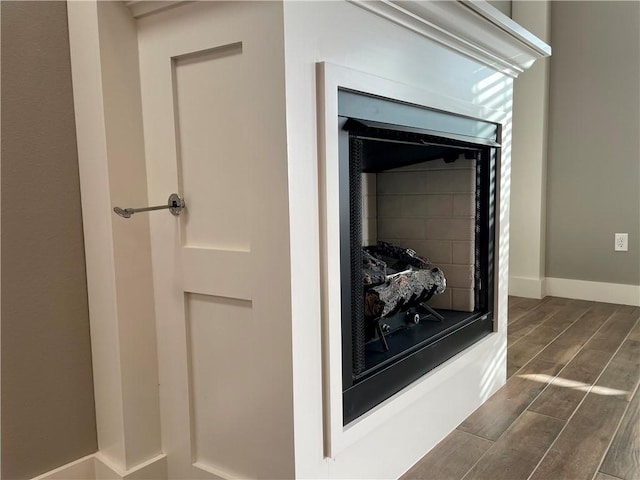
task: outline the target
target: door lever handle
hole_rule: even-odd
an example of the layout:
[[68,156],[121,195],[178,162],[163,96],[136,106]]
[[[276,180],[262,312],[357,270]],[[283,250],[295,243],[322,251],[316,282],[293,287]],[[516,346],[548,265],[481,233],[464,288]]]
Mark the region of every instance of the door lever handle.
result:
[[130,218],[134,213],[164,209],[169,209],[170,213],[175,216],[179,216],[186,206],[183,198],[179,197],[177,193],[173,193],[169,196],[167,205],[138,208],[126,208],[114,207],[114,212],[118,215],[125,218]]

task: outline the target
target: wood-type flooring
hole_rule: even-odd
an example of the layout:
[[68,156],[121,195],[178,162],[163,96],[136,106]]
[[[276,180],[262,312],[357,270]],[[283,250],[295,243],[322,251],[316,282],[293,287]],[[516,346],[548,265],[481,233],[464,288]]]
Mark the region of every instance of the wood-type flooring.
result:
[[550,297],[540,300],[509,297],[508,321],[507,383],[405,474],[401,479],[458,480],[640,480],[640,308],[636,307]]

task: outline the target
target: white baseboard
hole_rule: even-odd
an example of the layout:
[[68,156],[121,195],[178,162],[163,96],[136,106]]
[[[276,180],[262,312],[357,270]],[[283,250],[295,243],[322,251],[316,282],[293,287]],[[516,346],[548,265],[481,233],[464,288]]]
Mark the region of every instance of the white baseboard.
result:
[[97,452],[40,475],[31,480],[135,480],[150,479],[159,480],[167,478],[166,459],[166,455],[162,454],[138,465],[126,471],[124,471],[116,467],[106,458],[98,452]]
[[546,278],[537,278],[521,277],[509,276],[509,286],[508,291],[510,295],[528,298],[542,299],[545,295],[546,287]]
[[546,295],[568,298],[577,299],[636,306],[640,306],[640,286],[632,285],[607,283],[548,277],[546,280]]

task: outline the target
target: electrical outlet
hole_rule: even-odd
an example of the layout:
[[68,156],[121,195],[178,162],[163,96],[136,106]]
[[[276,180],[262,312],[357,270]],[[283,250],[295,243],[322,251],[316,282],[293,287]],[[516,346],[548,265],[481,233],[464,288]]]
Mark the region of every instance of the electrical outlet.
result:
[[615,233],[615,245],[614,250],[617,251],[628,251],[628,233]]

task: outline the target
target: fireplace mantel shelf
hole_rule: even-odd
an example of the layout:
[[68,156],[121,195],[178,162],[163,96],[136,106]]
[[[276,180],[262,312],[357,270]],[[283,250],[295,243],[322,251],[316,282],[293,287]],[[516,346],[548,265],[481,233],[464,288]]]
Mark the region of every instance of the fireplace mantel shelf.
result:
[[549,56],[551,52],[551,47],[485,1],[451,1],[443,2],[400,0],[380,0],[370,1],[350,0],[353,4],[370,11],[416,33],[439,43],[498,71],[514,78],[529,68],[535,60]]

